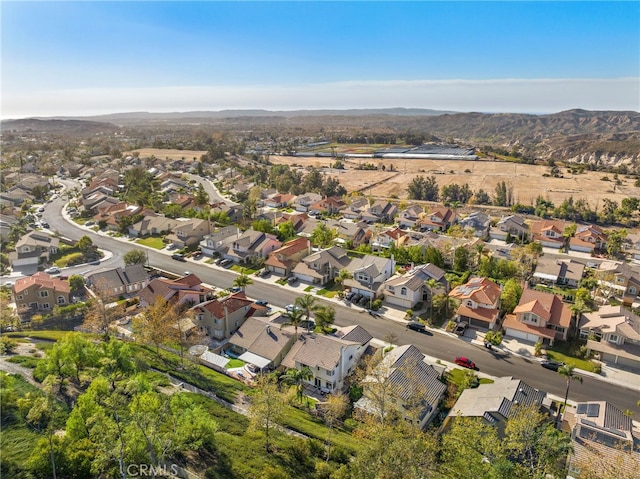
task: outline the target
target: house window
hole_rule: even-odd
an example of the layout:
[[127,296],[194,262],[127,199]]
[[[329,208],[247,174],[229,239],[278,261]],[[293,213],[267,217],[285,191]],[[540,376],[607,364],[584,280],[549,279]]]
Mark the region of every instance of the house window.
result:
[[28,292],[30,291],[26,290],[25,290],[23,294],[24,294],[25,297],[28,296]]
[[43,303],[42,305],[42,309],[50,309],[50,307],[49,303]]
[[628,289],[628,293],[634,295],[638,294],[637,293],[637,291],[635,287],[629,287]]
[[404,296],[408,295],[407,294],[407,289],[406,287],[402,287],[401,290],[400,294]]
[[39,296],[39,297],[43,298],[44,297],[48,297],[48,291],[40,291]]
[[529,314],[529,318],[528,318],[530,322],[538,324],[538,318],[537,316],[533,314]]
[[65,299],[64,296],[58,296],[57,301],[58,304],[63,304],[65,303]]
[[390,286],[388,286],[387,289],[389,292],[394,293],[395,293],[395,291],[394,287]]
[[613,343],[617,343],[619,339],[619,336],[615,334],[611,334],[608,339],[609,342]]
[[18,295],[17,298],[18,300],[22,300],[23,298],[23,296],[22,295]]
[[326,387],[327,388],[332,390],[333,388],[333,383],[329,382],[327,382],[325,383]]

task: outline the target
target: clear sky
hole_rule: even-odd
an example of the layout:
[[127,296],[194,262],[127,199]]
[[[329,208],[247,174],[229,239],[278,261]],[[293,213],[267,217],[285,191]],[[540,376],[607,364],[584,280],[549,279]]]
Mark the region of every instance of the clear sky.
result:
[[173,111],[247,109],[291,110],[402,107],[464,111],[548,113],[574,108],[598,110],[640,110],[640,1],[565,2],[427,2],[366,1],[343,2],[215,2],[126,2],[21,2],[1,1],[1,117],[84,115],[130,111]]

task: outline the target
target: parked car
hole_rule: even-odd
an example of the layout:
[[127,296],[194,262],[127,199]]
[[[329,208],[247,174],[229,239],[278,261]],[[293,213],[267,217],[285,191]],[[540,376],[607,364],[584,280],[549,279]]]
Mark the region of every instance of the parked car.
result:
[[348,301],[351,300],[356,293],[352,291],[350,291],[345,295],[345,299]]
[[40,223],[41,227],[44,228],[49,228],[49,226],[48,222],[47,222],[43,220]]
[[100,260],[98,259],[94,260],[93,260],[88,263],[90,265],[98,265],[100,264]]
[[424,324],[417,322],[414,321],[412,322],[407,323],[406,328],[412,330],[419,332],[425,332],[426,328]]
[[356,304],[362,299],[362,295],[360,294],[355,294],[355,295],[351,297],[351,302],[355,304]]
[[236,293],[241,291],[241,288],[237,286],[236,286],[229,288],[229,290],[232,293]]
[[468,327],[468,324],[466,323],[457,323],[456,328],[455,326],[454,333],[457,335],[463,335]]
[[224,259],[220,262],[220,266],[227,268],[233,265],[233,260],[229,259]]
[[552,371],[557,371],[562,367],[566,365],[564,364],[566,363],[553,360],[544,360],[541,362],[541,366],[547,369],[554,370]]
[[266,269],[263,269],[259,271],[258,274],[259,277],[265,277],[269,275],[270,273],[270,271]]
[[289,304],[285,306],[285,311],[288,312],[297,311],[301,309],[297,306],[293,304]]
[[287,279],[287,283],[290,285],[291,285],[295,284],[298,280],[299,279],[295,276],[291,276]]
[[371,300],[371,298],[365,296],[361,296],[363,297],[358,301],[358,305],[363,307],[368,306]]
[[185,257],[183,254],[179,253],[176,253],[171,255],[171,258],[178,261],[186,261]]
[[60,269],[56,267],[51,267],[44,270],[45,273],[52,275],[60,274]]
[[471,369],[476,369],[476,366],[474,362],[469,359],[465,357],[460,357],[460,356],[455,358],[455,362],[457,365],[465,367]]
[[85,223],[85,226],[92,226],[96,224],[95,221],[90,220]]
[[268,306],[268,301],[264,300],[258,300],[254,302],[256,303],[255,304],[262,306]]

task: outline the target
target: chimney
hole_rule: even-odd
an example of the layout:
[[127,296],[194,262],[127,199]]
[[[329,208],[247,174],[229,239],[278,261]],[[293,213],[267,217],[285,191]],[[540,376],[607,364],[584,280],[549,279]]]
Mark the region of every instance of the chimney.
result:
[[271,334],[271,330],[269,325],[267,325],[265,329],[266,329],[267,334],[269,335]]

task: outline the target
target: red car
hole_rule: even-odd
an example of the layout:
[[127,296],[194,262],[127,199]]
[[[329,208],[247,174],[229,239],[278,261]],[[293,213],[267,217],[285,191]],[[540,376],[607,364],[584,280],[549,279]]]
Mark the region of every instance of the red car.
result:
[[476,369],[476,366],[474,362],[469,359],[465,357],[456,357],[454,362],[458,365],[471,369]]

